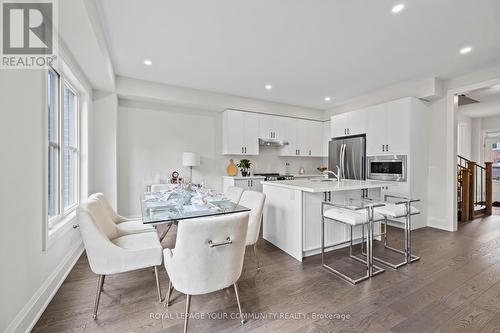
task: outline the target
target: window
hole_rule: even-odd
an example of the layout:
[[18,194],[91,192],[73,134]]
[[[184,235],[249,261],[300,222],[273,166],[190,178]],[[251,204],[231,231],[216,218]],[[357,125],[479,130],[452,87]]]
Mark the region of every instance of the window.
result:
[[78,95],[74,88],[55,71],[51,68],[48,72],[47,92],[48,110],[48,177],[47,188],[48,192],[47,209],[49,230],[75,209],[79,201],[79,110]]

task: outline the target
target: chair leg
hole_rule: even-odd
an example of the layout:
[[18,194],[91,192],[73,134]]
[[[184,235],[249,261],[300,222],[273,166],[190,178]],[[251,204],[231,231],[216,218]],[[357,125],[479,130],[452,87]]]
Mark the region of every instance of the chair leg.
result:
[[99,303],[105,275],[99,275],[98,283],[97,288],[95,301],[94,310],[92,318],[95,320],[97,319],[97,315]]
[[257,251],[257,244],[256,242],[253,246],[253,250],[255,258],[257,265],[257,271],[260,271],[260,263]]
[[102,281],[103,279],[101,287],[101,291],[105,290],[104,289],[103,286],[104,288],[105,275],[103,275]]
[[168,292],[167,290],[167,295],[164,302],[164,307],[169,307],[170,299],[173,288],[172,283],[173,282],[169,281]]
[[187,333],[188,321],[189,314],[190,308],[191,299],[191,295],[187,295],[186,303],[185,314],[184,329],[184,333]]
[[387,246],[388,245],[387,232],[387,217],[385,217],[384,222],[384,246]]
[[241,306],[239,296],[238,289],[236,281],[234,284],[234,288],[236,297],[239,310],[241,323],[244,324],[245,322],[244,318],[243,318]]
[[172,224],[169,224],[167,228],[162,234],[159,238],[160,239],[160,243],[164,240],[170,230],[172,226]]
[[158,267],[160,266],[155,266],[154,268],[155,272],[156,286],[157,287],[158,299],[159,303],[162,303],[162,298],[160,284],[159,280]]

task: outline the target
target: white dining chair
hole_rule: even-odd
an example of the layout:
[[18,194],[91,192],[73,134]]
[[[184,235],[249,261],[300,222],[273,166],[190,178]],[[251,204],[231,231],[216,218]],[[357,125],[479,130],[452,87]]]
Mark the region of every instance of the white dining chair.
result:
[[238,292],[237,283],[242,271],[245,249],[245,245],[249,215],[248,211],[226,215],[185,220],[179,222],[175,249],[164,249],[164,264],[170,280],[167,295],[164,305],[168,307],[173,289],[187,295],[185,313],[184,332],[187,332],[188,320],[190,308],[191,296],[211,293],[229,287],[233,284],[242,324],[244,324]]
[[246,240],[246,246],[253,245],[254,256],[257,263],[257,270],[260,271],[260,264],[257,252],[257,243],[259,236],[262,220],[263,214],[263,210],[265,202],[266,197],[264,193],[260,192],[246,190],[243,193],[239,202],[239,205],[246,207],[251,209],[248,226],[248,230]]
[[87,202],[80,205],[77,211],[80,231],[82,236],[91,270],[99,276],[94,308],[93,314],[93,318],[96,319],[101,293],[106,275],[126,272],[150,267],[154,267],[159,303],[162,299],[158,275],[158,268],[162,263],[162,248],[156,233],[148,232],[127,234],[117,228],[117,226],[103,207],[101,203],[94,197],[90,197]]
[[224,196],[233,202],[237,204],[238,204],[242,195],[243,191],[243,189],[239,187],[232,186],[228,186],[230,187],[227,187],[224,193]]
[[119,231],[125,234],[132,233],[151,232],[155,232],[156,230],[153,226],[149,225],[143,224],[142,219],[132,219],[126,218],[120,215],[114,210],[105,197],[103,193],[95,193],[90,196],[90,198],[95,198],[101,204],[103,208],[114,223],[116,224]]

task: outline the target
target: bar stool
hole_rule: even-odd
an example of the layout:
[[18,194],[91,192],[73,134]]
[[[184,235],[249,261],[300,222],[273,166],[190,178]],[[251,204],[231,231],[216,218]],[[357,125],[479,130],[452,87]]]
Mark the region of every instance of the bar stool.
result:
[[[401,254],[405,257],[402,262],[395,264],[386,261],[377,257],[373,257],[374,260],[394,269],[398,269],[398,268],[416,261],[421,258],[412,254],[411,237],[411,217],[420,214],[420,211],[410,204],[421,201],[417,199],[412,199],[404,197],[391,195],[385,195],[384,198],[385,202],[384,206],[375,208],[375,212],[383,216],[384,220],[384,246],[387,249],[397,253]],[[387,221],[404,224],[404,246],[403,251],[389,246],[387,238]],[[387,202],[388,199],[397,200],[394,202]],[[363,232],[363,241],[364,239],[364,230]]]
[[[372,251],[373,237],[373,223],[379,221],[383,221],[384,217],[373,210],[384,205],[383,203],[378,203],[362,204],[361,207],[340,205],[328,202],[322,202],[322,215],[321,238],[321,266],[345,281],[354,285],[381,273],[385,270],[373,264],[373,255]],[[354,279],[325,264],[325,221],[328,220],[341,223],[350,226],[350,240],[336,245],[349,243],[349,257],[366,265],[366,275],[356,279]],[[368,234],[366,241],[367,253],[367,257],[366,261],[362,259],[352,255],[352,243],[353,239],[352,232],[354,227],[360,225],[367,226]],[[324,206],[332,207],[325,211]],[[362,241],[364,243],[364,236]]]

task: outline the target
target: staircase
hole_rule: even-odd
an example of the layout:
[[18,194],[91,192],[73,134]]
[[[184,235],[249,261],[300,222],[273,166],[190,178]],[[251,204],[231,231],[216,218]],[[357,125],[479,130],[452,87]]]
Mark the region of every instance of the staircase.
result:
[[458,218],[460,222],[466,222],[481,216],[487,216],[492,214],[492,162],[486,162],[484,167],[459,155],[457,157],[457,200]]

